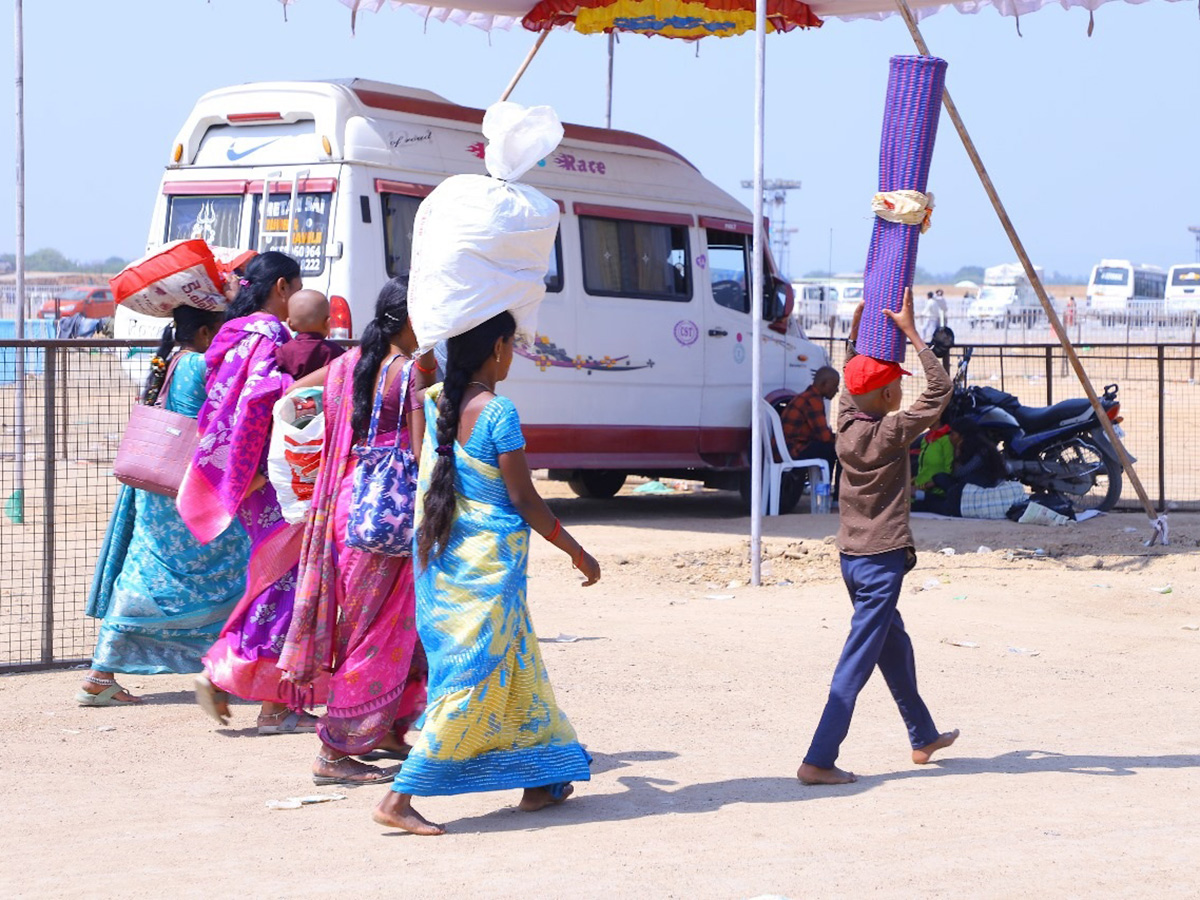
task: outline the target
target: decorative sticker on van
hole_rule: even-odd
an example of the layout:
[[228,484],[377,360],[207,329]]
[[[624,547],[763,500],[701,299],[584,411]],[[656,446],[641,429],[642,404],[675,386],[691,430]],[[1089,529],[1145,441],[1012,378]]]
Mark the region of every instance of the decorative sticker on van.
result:
[[735,364],[742,364],[745,360],[746,354],[744,344],[738,343],[733,346],[733,357]]
[[431,129],[413,131],[401,130],[389,131],[387,140],[391,150],[398,150],[406,146],[423,143],[432,143],[433,137]]
[[554,157],[553,161],[559,168],[573,172],[606,175],[606,164],[600,161],[581,158],[569,153],[563,152]]
[[481,160],[485,158],[486,152],[486,146],[484,142],[480,141],[468,145],[467,152],[475,156]]
[[633,363],[628,356],[615,357],[607,356],[598,359],[591,356],[572,355],[552,342],[547,336],[538,334],[535,338],[535,344],[532,348],[524,342],[517,342],[513,348],[517,354],[535,363],[540,371],[544,372],[549,368],[572,368],[586,371],[589,376],[595,371],[625,372],[654,367],[655,362],[651,359],[642,364]]
[[674,336],[677,342],[682,346],[686,347],[695,344],[699,336],[699,328],[696,323],[690,320],[680,320],[674,327]]

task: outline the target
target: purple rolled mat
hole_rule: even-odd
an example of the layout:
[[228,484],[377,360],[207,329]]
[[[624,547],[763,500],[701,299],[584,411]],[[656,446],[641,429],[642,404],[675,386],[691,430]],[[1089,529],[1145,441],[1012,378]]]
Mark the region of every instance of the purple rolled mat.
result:
[[[935,57],[898,56],[891,58],[881,140],[879,191],[907,190],[926,191],[943,92],[947,61]],[[858,352],[883,360],[902,362],[905,356],[906,339],[881,311],[885,309],[900,310],[905,289],[912,285],[921,226],[888,222],[876,216],[864,273],[864,313],[856,345]]]

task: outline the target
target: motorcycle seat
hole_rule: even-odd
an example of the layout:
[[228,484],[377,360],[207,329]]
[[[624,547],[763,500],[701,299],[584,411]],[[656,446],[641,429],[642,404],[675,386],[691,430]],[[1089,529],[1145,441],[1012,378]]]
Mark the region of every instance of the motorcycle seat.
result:
[[1065,400],[1047,407],[1033,407],[1019,406],[1012,412],[1026,434],[1050,430],[1066,420],[1075,418],[1090,410],[1090,402],[1085,398]]

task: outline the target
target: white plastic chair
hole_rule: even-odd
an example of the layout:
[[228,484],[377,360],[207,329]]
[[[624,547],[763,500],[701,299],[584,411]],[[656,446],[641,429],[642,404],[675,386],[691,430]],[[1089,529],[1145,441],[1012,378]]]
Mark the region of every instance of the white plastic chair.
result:
[[[779,515],[782,479],[784,473],[792,469],[809,468],[810,510],[815,512],[817,485],[830,482],[829,464],[823,459],[792,459],[789,454],[780,417],[772,405],[765,400],[760,400],[758,409],[762,428],[764,480],[763,487],[763,503],[767,515]],[[782,461],[777,463],[774,458],[776,449]]]

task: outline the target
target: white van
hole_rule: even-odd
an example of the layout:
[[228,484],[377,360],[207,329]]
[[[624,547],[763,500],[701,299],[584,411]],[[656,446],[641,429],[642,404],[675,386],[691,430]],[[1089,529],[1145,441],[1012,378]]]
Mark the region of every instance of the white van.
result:
[[1168,273],[1158,266],[1132,264],[1129,260],[1103,259],[1092,270],[1087,289],[1087,303],[1090,315],[1099,317],[1104,324],[1131,322],[1145,324],[1157,321],[1163,312]]
[[[750,451],[750,283],[752,214],[673,150],[640,135],[567,124],[565,140],[524,179],[558,202],[562,218],[534,345],[522,347],[504,388],[521,411],[531,464],[568,480],[581,496],[611,496],[631,473],[698,478],[713,486],[747,488]],[[148,251],[179,238],[202,237],[217,246],[288,250],[300,260],[305,285],[330,295],[340,334],[355,337],[369,320],[378,290],[387,278],[409,271],[413,219],[421,199],[449,174],[483,173],[482,111],[457,106],[430,92],[361,80],[251,84],[214,91],[199,99],[172,148],[151,221]],[[762,341],[764,392],[771,398],[804,389],[828,356],[791,321],[792,289],[778,277],[770,254]],[[163,321],[142,319],[120,308],[115,326],[118,337],[157,336]]]
[[1200,311],[1200,263],[1195,264],[1180,264],[1171,266],[1168,271],[1164,302],[1164,311],[1167,316],[1190,316]]
[[[985,270],[984,282],[976,297],[968,306],[967,312],[969,327],[975,327],[989,323],[998,328],[1008,324],[1035,324],[1042,312],[1040,302],[1021,264],[1011,263],[990,267]],[[1034,267],[1039,279],[1042,273],[1041,267]]]

